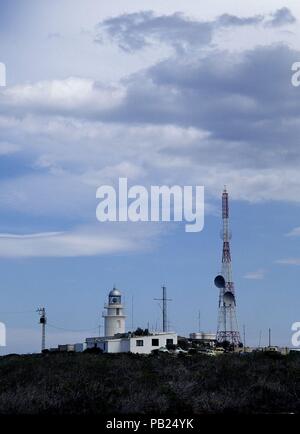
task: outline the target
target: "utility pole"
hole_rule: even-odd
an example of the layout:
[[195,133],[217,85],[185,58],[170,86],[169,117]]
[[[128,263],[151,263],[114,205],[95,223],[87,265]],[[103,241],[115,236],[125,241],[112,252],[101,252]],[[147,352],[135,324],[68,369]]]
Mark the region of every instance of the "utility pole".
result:
[[198,332],[201,333],[201,313],[199,309],[198,316]]
[[42,336],[41,351],[42,353],[45,349],[46,331],[46,326],[47,320],[46,315],[46,311],[44,307],[40,308],[38,308],[37,311],[38,312],[40,316],[40,320],[39,323],[41,324],[42,328]]
[[269,347],[271,347],[271,328],[269,328]]
[[163,315],[162,322],[163,328],[163,332],[167,332],[168,330],[167,310],[167,302],[172,301],[172,300],[167,298],[167,289],[165,285],[163,285],[162,288],[163,292],[163,296],[162,299],[156,299],[156,298],[153,300],[161,301],[163,302],[162,311]]
[[132,333],[134,330],[134,298],[132,295],[131,305],[132,303],[131,310],[131,323]]

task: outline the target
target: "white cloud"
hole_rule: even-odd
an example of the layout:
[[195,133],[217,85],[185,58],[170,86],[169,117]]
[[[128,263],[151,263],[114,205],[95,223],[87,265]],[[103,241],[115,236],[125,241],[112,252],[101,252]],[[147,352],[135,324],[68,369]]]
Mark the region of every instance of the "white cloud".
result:
[[121,85],[115,86],[105,86],[93,80],[77,77],[70,77],[63,80],[56,80],[42,81],[31,84],[24,84],[3,88],[0,93],[1,99],[1,106],[8,109],[23,110],[27,112],[50,113],[58,114],[62,111],[65,115],[72,114],[80,114],[83,118],[87,115],[95,114],[104,110],[109,110],[119,105],[122,101],[125,95],[125,90]]
[[245,279],[256,280],[260,280],[264,279],[266,272],[266,270],[262,269],[260,269],[258,270],[246,273],[244,276]]
[[[116,84],[103,85],[95,79],[71,76],[64,79],[51,79],[12,86],[1,90],[0,107],[0,125],[1,131],[0,154],[12,153],[26,162],[18,173],[19,160],[14,174],[0,178],[0,209],[25,215],[47,217],[47,222],[62,217],[72,225],[94,222],[96,205],[95,194],[96,188],[105,183],[115,184],[121,176],[128,177],[130,182],[146,185],[177,184],[182,185],[197,184],[206,186],[206,200],[219,195],[223,184],[228,184],[232,198],[254,202],[274,200],[298,202],[300,197],[299,151],[296,138],[300,129],[298,95],[290,85],[290,60],[298,54],[287,47],[266,46],[243,52],[219,51],[212,47],[194,56],[170,56],[149,69],[148,64],[144,69]],[[67,233],[51,234],[28,238],[6,238],[9,255],[14,256],[19,245],[22,256],[49,255],[86,255],[134,248],[131,238],[94,239],[92,234],[78,234],[76,228]],[[180,35],[194,45],[193,20],[171,16],[182,24]],[[172,27],[174,33],[168,34],[169,18],[165,27],[164,20],[158,20],[168,40],[177,34],[177,26]],[[252,19],[238,19],[239,24],[261,21],[255,12]],[[230,15],[226,15],[222,21],[237,21]],[[44,223],[43,230],[48,230]]]
[[300,258],[288,258],[284,259],[281,259],[276,261],[277,264],[284,265],[293,265],[300,266]]
[[90,228],[86,227],[75,229],[65,232],[57,232],[25,234],[0,234],[0,257],[10,258],[51,257],[67,257],[86,256],[127,252],[148,249],[151,245],[152,240],[159,232],[162,228],[147,226],[147,233],[139,224],[127,225],[116,223],[114,225],[110,224],[99,223],[98,227]]
[[0,154],[1,156],[6,155],[13,154],[19,151],[20,150],[20,146],[16,144],[7,142],[5,141],[0,141]]
[[285,235],[292,237],[296,237],[300,236],[300,227],[297,227],[293,229],[288,233]]

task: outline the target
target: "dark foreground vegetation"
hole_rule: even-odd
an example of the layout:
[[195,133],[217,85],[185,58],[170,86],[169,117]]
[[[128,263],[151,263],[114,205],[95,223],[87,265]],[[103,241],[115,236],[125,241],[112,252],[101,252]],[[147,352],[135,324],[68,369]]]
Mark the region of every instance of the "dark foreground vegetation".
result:
[[215,357],[199,355],[173,357],[167,354],[154,355],[146,357],[128,354],[119,355],[75,354],[54,354],[19,356],[13,355],[0,358],[0,414],[7,414],[128,414],[132,413],[149,414],[168,414],[239,413],[281,413],[300,412],[300,357],[296,355],[278,356],[255,354],[245,356],[226,354]]

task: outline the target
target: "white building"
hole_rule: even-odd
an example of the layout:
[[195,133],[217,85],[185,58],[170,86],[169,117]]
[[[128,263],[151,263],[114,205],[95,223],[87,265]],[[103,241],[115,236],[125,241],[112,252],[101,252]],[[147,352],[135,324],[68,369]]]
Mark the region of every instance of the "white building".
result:
[[158,349],[162,347],[166,347],[168,345],[177,345],[177,333],[168,332],[164,333],[161,333],[155,333],[143,336],[139,336],[129,333],[122,335],[124,336],[106,337],[101,337],[87,338],[86,340],[87,348],[100,348],[103,352],[110,353],[114,353],[129,352],[141,354],[150,354],[152,350]]

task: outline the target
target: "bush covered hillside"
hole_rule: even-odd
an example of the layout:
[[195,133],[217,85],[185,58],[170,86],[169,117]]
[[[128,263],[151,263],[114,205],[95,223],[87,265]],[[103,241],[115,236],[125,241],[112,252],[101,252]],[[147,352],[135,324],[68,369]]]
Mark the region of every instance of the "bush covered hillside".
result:
[[199,355],[173,357],[167,354],[146,357],[128,354],[116,355],[108,355],[60,353],[54,354],[19,356],[13,355],[0,358],[0,414],[44,413],[53,414],[102,414],[155,413],[159,414],[185,412],[192,414],[237,412],[244,413],[269,413],[300,412],[300,358],[295,355],[273,357],[262,354],[255,354],[244,356],[225,354],[215,358]]

